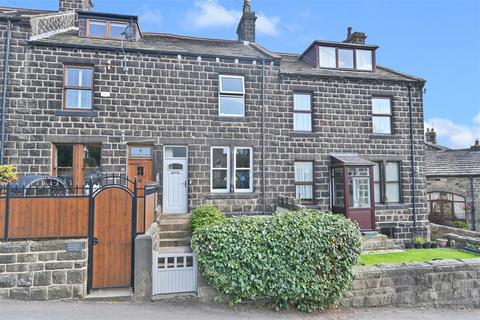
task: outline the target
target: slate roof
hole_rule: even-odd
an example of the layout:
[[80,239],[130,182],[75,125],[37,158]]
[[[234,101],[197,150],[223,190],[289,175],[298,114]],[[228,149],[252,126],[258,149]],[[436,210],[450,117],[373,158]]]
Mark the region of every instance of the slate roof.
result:
[[333,69],[328,69],[316,68],[305,62],[299,59],[301,55],[297,54],[277,53],[282,57],[281,68],[281,72],[288,75],[319,76],[337,78],[360,79],[379,79],[384,80],[417,81],[424,82],[424,79],[406,74],[392,69],[381,66],[377,64],[375,72],[363,71],[353,71]]
[[473,151],[470,149],[461,149],[459,150],[450,150],[430,151],[426,151],[425,155],[426,169],[426,176],[461,176],[480,175],[480,151]]
[[[144,32],[143,36],[140,40],[132,42],[124,41],[124,46],[125,50],[139,50],[189,55],[209,55],[219,57],[248,58],[254,59],[269,58],[266,54],[252,45],[237,41],[229,40],[199,38],[159,33],[152,33]],[[37,44],[64,45],[82,47],[96,47],[115,48],[121,50],[121,41],[115,40],[84,38],[78,37],[77,31],[73,30],[58,34],[39,40],[32,41]]]
[[332,159],[333,160],[341,163],[348,166],[348,165],[359,166],[370,166],[374,165],[374,163],[368,160],[362,158],[356,154],[350,153],[332,153],[330,155]]

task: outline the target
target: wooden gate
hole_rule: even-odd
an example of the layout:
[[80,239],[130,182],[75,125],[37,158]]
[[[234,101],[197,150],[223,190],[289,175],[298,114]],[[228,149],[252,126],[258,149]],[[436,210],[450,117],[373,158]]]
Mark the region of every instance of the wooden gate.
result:
[[106,185],[95,192],[93,196],[93,231],[91,245],[91,254],[92,258],[90,266],[91,274],[91,284],[90,288],[130,287],[133,283],[132,278],[133,265],[132,264],[134,231],[135,230],[136,200],[136,187],[133,193],[129,188],[118,185]]

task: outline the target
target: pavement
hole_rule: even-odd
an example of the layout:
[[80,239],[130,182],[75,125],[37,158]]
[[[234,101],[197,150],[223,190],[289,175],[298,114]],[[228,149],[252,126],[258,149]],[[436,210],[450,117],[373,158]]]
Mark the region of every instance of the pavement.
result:
[[251,305],[245,305],[227,306],[219,304],[208,304],[188,302],[158,302],[141,304],[127,303],[112,303],[79,301],[51,302],[28,302],[0,300],[0,320],[64,320],[107,320],[111,319],[120,320],[159,320],[178,319],[195,320],[254,319],[265,320],[269,319],[282,320],[292,319],[327,320],[348,320],[352,319],[367,320],[450,320],[480,320],[480,309],[473,310],[469,309],[410,309],[388,308],[362,309],[342,309],[311,313],[303,313],[296,311],[275,311],[266,307]]

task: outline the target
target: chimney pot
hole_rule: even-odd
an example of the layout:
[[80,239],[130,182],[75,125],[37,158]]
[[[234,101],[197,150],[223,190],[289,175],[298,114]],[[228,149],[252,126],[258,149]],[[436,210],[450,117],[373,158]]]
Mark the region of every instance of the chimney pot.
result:
[[347,37],[350,37],[352,33],[352,27],[348,27],[347,30]]
[[474,145],[473,146],[472,145],[470,149],[473,151],[480,151],[480,142],[478,138],[475,141]]
[[437,144],[437,140],[436,133],[434,130],[434,128],[431,128],[430,131],[427,127],[427,132],[425,134],[425,141],[433,144]]
[[347,30],[347,38],[342,42],[346,43],[361,44],[365,44],[365,39],[368,37],[362,32],[353,32],[352,34],[352,27],[348,27]]

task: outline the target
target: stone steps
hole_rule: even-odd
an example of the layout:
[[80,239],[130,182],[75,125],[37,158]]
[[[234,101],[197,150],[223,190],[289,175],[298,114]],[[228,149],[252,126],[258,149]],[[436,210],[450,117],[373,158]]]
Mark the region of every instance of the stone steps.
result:
[[386,235],[378,234],[374,235],[363,236],[363,251],[384,250],[400,249],[400,247],[396,245],[393,239],[389,239]]
[[[174,249],[176,248],[190,248],[192,232],[191,231],[191,214],[162,214],[159,219],[159,248],[166,253],[174,253],[179,250]],[[181,249],[180,251],[185,251],[185,249]]]
[[191,237],[187,237],[185,238],[174,238],[160,239],[159,242],[159,246],[162,247],[167,247],[190,246]]
[[91,293],[86,296],[82,299],[86,301],[118,302],[133,302],[133,293],[131,288],[112,288],[110,289],[95,289],[90,292]]
[[192,234],[191,231],[187,231],[183,230],[179,231],[173,230],[174,231],[166,230],[165,230],[160,232],[159,237],[160,239],[185,238],[191,238]]

